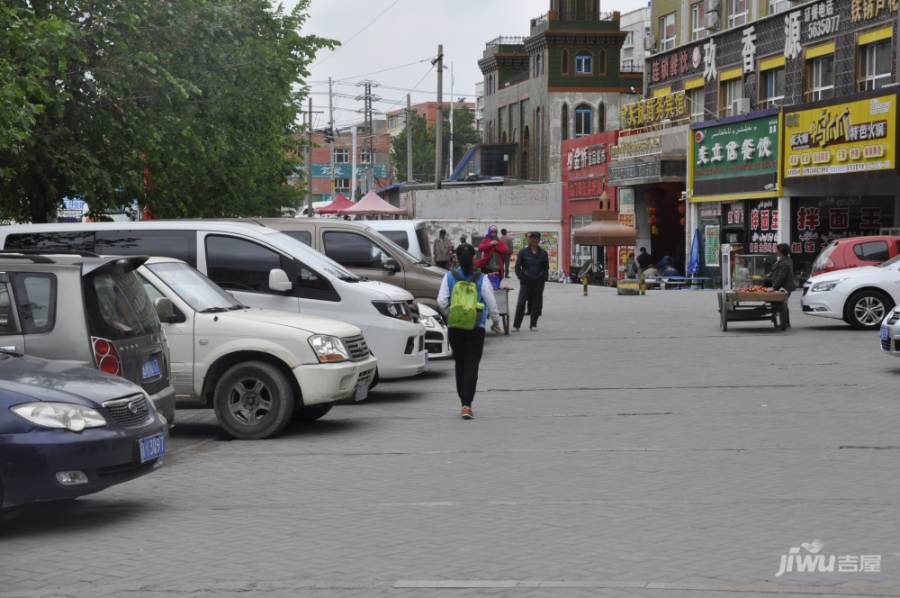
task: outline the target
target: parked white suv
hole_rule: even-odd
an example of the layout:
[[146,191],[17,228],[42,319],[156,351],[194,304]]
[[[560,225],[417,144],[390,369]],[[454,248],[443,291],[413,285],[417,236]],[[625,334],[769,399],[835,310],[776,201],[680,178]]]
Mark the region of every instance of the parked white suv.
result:
[[324,416],[337,401],[365,399],[376,370],[376,364],[358,327],[333,320],[279,311],[246,307],[203,275],[182,261],[169,258],[151,258],[138,271],[148,294],[159,306],[171,354],[171,370],[178,403],[214,407],[219,422],[230,435],[243,439],[265,438],[277,433],[294,417],[311,421]]

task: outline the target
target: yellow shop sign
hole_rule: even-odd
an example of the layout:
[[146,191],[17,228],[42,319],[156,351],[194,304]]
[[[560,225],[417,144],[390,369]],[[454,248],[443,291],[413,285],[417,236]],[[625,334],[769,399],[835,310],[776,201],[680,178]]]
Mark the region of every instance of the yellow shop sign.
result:
[[679,120],[686,116],[687,109],[685,91],[680,91],[655,97],[648,98],[635,103],[623,105],[620,110],[621,129],[629,129],[645,127],[660,123],[666,120]]
[[811,177],[826,175],[896,170],[896,137],[897,95],[891,94],[843,103],[785,113],[785,159],[784,179]]

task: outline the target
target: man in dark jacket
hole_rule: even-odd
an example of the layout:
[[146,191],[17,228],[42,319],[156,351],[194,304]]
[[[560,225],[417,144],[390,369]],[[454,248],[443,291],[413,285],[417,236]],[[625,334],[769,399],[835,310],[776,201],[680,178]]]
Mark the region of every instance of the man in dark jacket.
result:
[[526,302],[530,309],[530,330],[536,330],[539,317],[542,313],[543,295],[544,285],[549,275],[549,257],[546,251],[540,247],[540,233],[533,232],[528,235],[528,246],[520,251],[517,257],[515,268],[516,273],[521,285],[519,292],[513,326],[517,332],[520,328],[525,312]]
[[[773,269],[766,280],[767,285],[774,290],[782,290],[787,291],[789,297],[795,289],[793,262],[790,256],[790,248],[786,243],[780,243],[776,248],[777,260]],[[790,321],[787,302],[785,301],[782,314],[787,327],[790,327]]]

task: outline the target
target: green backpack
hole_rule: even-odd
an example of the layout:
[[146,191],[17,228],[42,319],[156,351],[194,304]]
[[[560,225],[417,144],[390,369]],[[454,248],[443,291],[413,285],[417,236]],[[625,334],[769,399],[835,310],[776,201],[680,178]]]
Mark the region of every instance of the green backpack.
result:
[[448,315],[448,327],[466,330],[473,330],[479,322],[480,312],[484,309],[484,305],[478,301],[478,291],[482,276],[479,272],[474,280],[470,281],[460,278],[456,271],[450,272],[455,281],[452,289],[450,305]]

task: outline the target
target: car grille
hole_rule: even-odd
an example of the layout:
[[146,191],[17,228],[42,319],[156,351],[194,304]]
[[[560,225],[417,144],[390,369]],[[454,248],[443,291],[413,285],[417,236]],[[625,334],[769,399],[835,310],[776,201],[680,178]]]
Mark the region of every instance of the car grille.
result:
[[369,355],[370,351],[363,335],[357,335],[359,336],[350,337],[342,339],[342,340],[350,355],[351,361],[360,361],[366,359]]
[[892,347],[891,340],[889,339],[887,340],[881,340],[881,346],[883,350],[887,351],[891,351]]
[[127,397],[106,402],[102,405],[106,411],[115,422],[126,427],[134,427],[145,423],[150,417],[150,410],[147,398],[143,395],[134,395]]
[[435,342],[442,343],[444,339],[443,333],[438,332],[426,332],[425,339],[426,337],[426,342]]
[[357,384],[366,384],[371,385],[374,377],[375,369],[371,369],[360,373],[358,377]]

